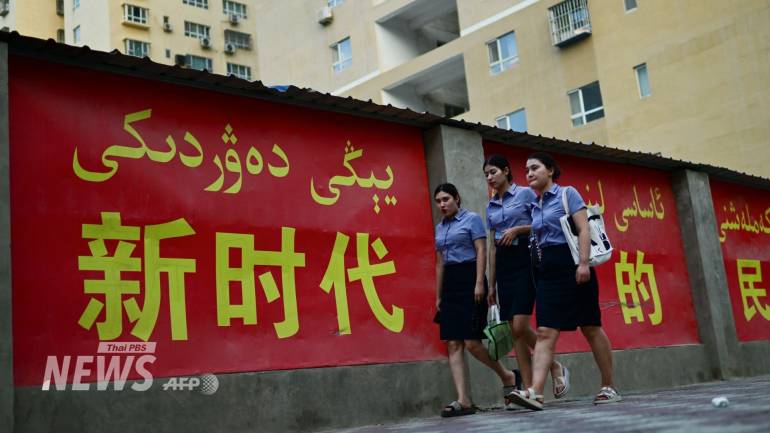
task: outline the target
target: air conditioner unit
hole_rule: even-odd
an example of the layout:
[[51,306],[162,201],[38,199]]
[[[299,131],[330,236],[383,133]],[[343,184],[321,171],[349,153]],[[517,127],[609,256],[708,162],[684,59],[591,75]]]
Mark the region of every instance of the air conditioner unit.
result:
[[322,25],[327,25],[331,23],[333,19],[333,15],[332,8],[327,6],[318,10],[317,15],[318,23]]
[[173,28],[170,22],[164,22],[162,25],[162,27],[164,32],[171,32]]
[[186,66],[187,64],[187,56],[183,54],[179,54],[175,55],[175,64],[179,66]]
[[231,43],[226,43],[225,46],[225,50],[224,48],[225,53],[229,54],[233,54],[236,52],[236,48],[235,44]]
[[236,14],[230,14],[229,16],[229,20],[231,24],[236,25],[239,23],[241,18],[240,15]]
[[210,38],[206,37],[203,37],[199,39],[201,47],[206,48],[206,49],[211,48],[212,43]]

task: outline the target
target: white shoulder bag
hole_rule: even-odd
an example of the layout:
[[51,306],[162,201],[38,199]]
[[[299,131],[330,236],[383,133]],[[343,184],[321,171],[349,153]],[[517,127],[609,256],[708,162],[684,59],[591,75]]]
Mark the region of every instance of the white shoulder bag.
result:
[[[587,215],[590,238],[591,243],[589,261],[589,266],[596,266],[607,262],[611,257],[613,248],[606,233],[605,227],[599,206],[594,205],[587,207]],[[576,265],[579,264],[579,247],[577,231],[571,217],[567,197],[567,186],[562,189],[562,199],[565,215],[560,218],[560,223],[569,247]]]

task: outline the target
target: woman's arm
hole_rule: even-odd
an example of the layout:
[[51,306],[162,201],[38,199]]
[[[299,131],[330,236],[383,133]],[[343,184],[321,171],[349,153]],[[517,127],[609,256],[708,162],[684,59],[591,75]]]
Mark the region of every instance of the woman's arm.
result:
[[531,229],[531,225],[524,225],[512,227],[504,231],[502,236],[499,241],[499,245],[510,246],[517,237],[521,235],[530,233]]
[[440,305],[442,290],[443,279],[444,265],[443,255],[440,251],[436,251],[436,306],[437,310],[440,310]]
[[590,278],[589,260],[590,254],[590,237],[589,228],[587,220],[587,210],[584,208],[572,214],[572,217],[578,232],[579,260],[578,267],[576,273],[576,280],[578,284],[587,282]]
[[488,271],[489,279],[489,283],[488,304],[493,305],[496,301],[496,257],[495,234],[495,229],[490,230],[488,239],[489,241],[489,251],[488,258],[489,267]]
[[483,238],[479,238],[474,241],[474,245],[476,253],[476,281],[474,293],[476,302],[481,302],[484,296],[484,285],[483,285],[486,267],[486,240]]

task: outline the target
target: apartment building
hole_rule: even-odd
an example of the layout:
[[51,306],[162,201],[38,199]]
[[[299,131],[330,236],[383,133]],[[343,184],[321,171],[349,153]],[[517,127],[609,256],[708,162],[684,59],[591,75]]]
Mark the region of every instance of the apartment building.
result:
[[358,98],[536,134],[661,154],[690,161],[709,163],[770,178],[770,87],[765,83],[770,74],[770,0],[310,0],[278,1],[260,0],[256,4],[260,79],[268,85],[291,84]]
[[233,75],[249,80],[256,79],[258,66],[255,39],[256,21],[253,13],[255,4],[253,0],[24,0],[0,0],[0,10],[6,10],[6,15],[0,19],[0,26],[31,36],[55,39],[60,42],[106,51],[118,50],[125,54],[141,57],[149,57],[160,63],[178,65],[225,75]]

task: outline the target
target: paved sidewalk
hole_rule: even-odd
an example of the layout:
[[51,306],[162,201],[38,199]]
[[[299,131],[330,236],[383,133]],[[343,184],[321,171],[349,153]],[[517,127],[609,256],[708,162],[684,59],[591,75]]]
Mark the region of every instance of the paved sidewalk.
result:
[[[407,432],[411,433],[460,432],[498,433],[519,431],[529,433],[558,432],[577,432],[628,433],[632,432],[699,433],[770,433],[770,376],[693,385],[641,393],[623,394],[624,401],[614,404],[594,406],[590,397],[566,401],[547,402],[544,412],[535,412],[524,410],[506,411],[499,408],[488,409],[475,415],[445,419],[438,417],[411,421],[400,424],[371,426],[335,431],[341,433]],[[730,403],[728,407],[718,408],[712,406],[711,399],[717,396],[726,396]]]

